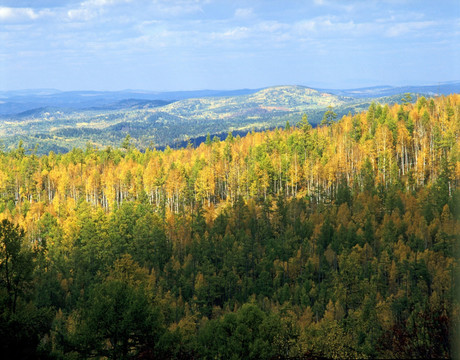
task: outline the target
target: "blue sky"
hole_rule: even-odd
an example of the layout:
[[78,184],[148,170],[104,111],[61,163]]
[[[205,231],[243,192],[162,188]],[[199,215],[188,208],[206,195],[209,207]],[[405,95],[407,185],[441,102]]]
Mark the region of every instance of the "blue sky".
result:
[[172,90],[256,88],[274,85],[296,84],[324,88],[348,88],[377,85],[433,84],[460,79],[460,0],[425,0],[317,0],[313,1],[287,0],[246,0],[0,0],[0,89],[54,88],[62,90],[119,90],[123,89]]

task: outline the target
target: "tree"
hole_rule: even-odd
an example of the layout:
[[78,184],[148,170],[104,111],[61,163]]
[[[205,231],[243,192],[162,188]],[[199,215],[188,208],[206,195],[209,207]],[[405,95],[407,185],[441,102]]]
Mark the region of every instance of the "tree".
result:
[[308,133],[312,128],[311,124],[308,122],[308,118],[307,114],[304,113],[302,116],[301,120],[298,124],[298,126],[304,133]]
[[31,285],[34,266],[33,257],[33,251],[23,248],[23,242],[25,234],[23,229],[5,219],[0,224],[0,281],[2,300],[11,313],[15,313],[18,297],[25,294]]
[[291,129],[289,121],[288,120],[286,121],[285,130],[288,131]]
[[234,139],[232,132],[233,131],[229,131],[228,136],[227,134],[226,142],[229,143],[233,143]]
[[361,168],[361,176],[362,180],[363,190],[369,193],[372,193],[374,189],[375,184],[375,180],[373,167],[371,161],[367,157]]
[[0,352],[4,358],[18,359],[35,358],[37,354],[37,348],[41,340],[50,327],[51,314],[48,309],[37,309],[32,302],[27,301],[32,297],[34,261],[34,253],[24,247],[23,242],[25,234],[23,229],[5,219],[0,224]]
[[328,106],[328,110],[324,113],[323,118],[320,124],[321,125],[332,125],[335,120],[337,117],[337,115],[333,110],[332,106]]
[[412,101],[412,97],[410,93],[405,93],[404,97],[401,100],[402,104],[407,105],[411,103]]
[[132,140],[130,134],[127,134],[121,145],[121,147],[127,151],[131,150],[132,146]]
[[209,144],[210,146],[212,142],[211,139],[209,131],[206,136],[205,144],[209,146]]
[[77,312],[74,321],[78,324],[77,328],[70,329],[65,335],[65,341],[74,349],[85,357],[100,356],[112,359],[128,359],[139,354],[142,350],[148,352],[153,352],[157,350],[159,340],[164,331],[163,326],[163,318],[158,306],[152,302],[147,290],[149,286],[147,272],[140,268],[129,256],[125,256],[116,262],[108,277],[100,284],[95,285],[90,291],[88,299],[84,307]]

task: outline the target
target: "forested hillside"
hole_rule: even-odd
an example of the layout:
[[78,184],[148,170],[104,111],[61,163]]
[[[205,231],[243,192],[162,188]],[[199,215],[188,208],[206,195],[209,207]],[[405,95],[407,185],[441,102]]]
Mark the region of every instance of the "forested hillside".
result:
[[[310,123],[315,126],[320,123],[324,112],[330,107],[340,116],[350,112],[357,113],[367,108],[373,99],[368,98],[334,95],[301,86],[275,86],[247,93],[242,90],[231,96],[232,92],[225,92],[220,96],[196,97],[178,101],[150,100],[130,98],[120,98],[123,94],[115,93],[119,101],[108,103],[96,93],[63,93],[63,99],[53,97],[44,99],[44,106],[17,113],[0,116],[0,145],[11,151],[21,140],[28,154],[33,151],[37,154],[43,155],[53,151],[57,153],[67,153],[73,148],[84,148],[88,144],[101,149],[111,146],[119,147],[126,135],[130,135],[134,144],[140,151],[157,146],[163,148],[167,146],[175,147],[189,140],[194,141],[209,134],[218,135],[231,131],[246,132],[253,130],[266,130],[286,125],[286,120],[295,123],[305,112],[309,117]],[[382,103],[391,103],[400,102],[402,94],[377,99]],[[74,108],[85,99],[89,99],[91,106]],[[56,104],[52,107],[49,102],[56,99]],[[129,95],[149,96],[147,94],[128,94]],[[64,100],[68,101],[67,106],[60,103]],[[196,92],[205,96],[206,91]],[[0,93],[0,112],[2,106]]]
[[0,351],[15,357],[72,358],[106,357],[111,358],[251,359],[327,357],[334,358],[453,358],[452,346],[459,337],[454,325],[459,321],[459,289],[454,276],[459,272],[459,163],[460,95],[454,95],[389,106],[373,103],[366,112],[345,116],[336,122],[327,113],[322,126],[313,129],[305,116],[294,126],[238,137],[230,136],[224,141],[209,138],[197,148],[138,151],[127,138],[122,148],[74,150],[66,154],[26,155],[22,146],[0,155]]

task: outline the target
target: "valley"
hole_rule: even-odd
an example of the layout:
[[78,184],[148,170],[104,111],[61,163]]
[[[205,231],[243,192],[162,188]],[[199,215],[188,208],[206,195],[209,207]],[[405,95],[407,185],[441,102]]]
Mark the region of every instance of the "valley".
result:
[[[195,145],[199,145],[199,140],[209,133],[212,137],[233,131],[243,133],[285,126],[287,122],[295,125],[305,113],[313,127],[320,122],[326,110],[330,107],[340,117],[349,113],[355,114],[367,109],[372,102],[393,104],[400,102],[407,89],[414,100],[422,94],[432,94],[433,86],[396,88],[382,87],[350,90],[322,91],[302,86],[276,86],[263,89],[223,91],[206,90],[183,92],[167,92],[163,93],[134,91],[116,92],[60,92],[53,90],[0,93],[0,140],[5,149],[13,149],[22,141],[24,148],[44,155],[49,152],[64,153],[75,147],[84,148],[89,145],[102,149],[109,146],[115,148],[120,146],[127,134],[131,136],[133,145],[142,150],[153,148],[178,147],[190,141]],[[437,86],[438,91],[447,93],[460,87],[459,83]]]

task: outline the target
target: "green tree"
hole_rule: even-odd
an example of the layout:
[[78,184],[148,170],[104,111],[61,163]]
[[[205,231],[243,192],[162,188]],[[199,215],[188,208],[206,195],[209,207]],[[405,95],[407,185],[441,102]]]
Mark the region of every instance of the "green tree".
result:
[[131,150],[133,146],[132,143],[132,139],[130,134],[127,134],[121,145],[121,147],[127,151]]
[[412,101],[412,97],[410,93],[405,93],[404,97],[401,100],[402,104],[407,105],[411,103]]
[[34,253],[25,247],[23,243],[25,232],[6,219],[0,223],[0,352],[2,357],[14,359],[36,358],[38,354],[37,349],[41,339],[50,327],[51,312],[47,309],[37,309],[31,301],[33,294]]
[[363,190],[366,192],[371,193],[375,190],[375,176],[372,164],[368,157],[366,159],[361,168],[361,174]]
[[127,359],[138,355],[141,350],[153,355],[158,349],[158,343],[164,332],[162,315],[158,306],[153,302],[148,290],[149,286],[147,273],[140,268],[130,257],[126,256],[116,262],[108,277],[101,283],[96,285],[91,289],[87,300],[71,321],[79,325],[66,333],[64,341],[70,349],[74,349],[84,357],[102,356],[112,359]]
[[289,121],[288,120],[286,121],[285,130],[288,131],[291,129]]
[[333,110],[332,106],[328,106],[328,109],[324,114],[321,122],[320,125],[332,125],[336,119],[337,117],[337,115]]
[[28,290],[30,290],[33,279],[34,261],[33,262],[34,255],[32,251],[24,247],[23,242],[25,234],[24,230],[5,219],[0,224],[0,281],[2,301],[8,310],[12,313],[16,312],[17,301],[19,296],[26,295]]
[[311,124],[309,123],[307,114],[304,113],[299,123],[298,122],[298,126],[304,133],[308,133],[312,128]]
[[210,133],[208,132],[206,136],[205,144],[209,146],[212,143]]

